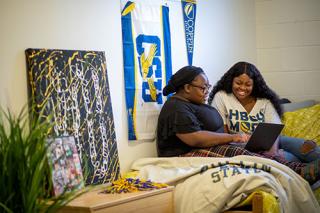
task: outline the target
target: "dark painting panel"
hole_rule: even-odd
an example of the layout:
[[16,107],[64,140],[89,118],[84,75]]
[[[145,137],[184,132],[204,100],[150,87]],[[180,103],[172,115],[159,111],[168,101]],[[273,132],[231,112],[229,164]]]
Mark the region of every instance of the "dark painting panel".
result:
[[36,113],[43,109],[44,116],[50,119],[53,125],[50,134],[55,137],[67,135],[74,136],[82,167],[85,172],[84,176],[86,180],[86,184],[97,184],[110,182],[118,178],[120,174],[118,153],[117,149],[114,125],[108,80],[107,74],[106,61],[104,52],[98,51],[89,51],[46,49],[26,49],[27,68],[29,85],[29,94],[31,99],[35,105]]

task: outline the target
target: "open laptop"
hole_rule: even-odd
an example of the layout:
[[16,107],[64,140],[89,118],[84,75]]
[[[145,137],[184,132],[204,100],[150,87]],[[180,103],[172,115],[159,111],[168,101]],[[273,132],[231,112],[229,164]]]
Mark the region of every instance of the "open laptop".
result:
[[283,124],[265,123],[259,123],[255,129],[248,142],[246,143],[245,148],[246,149],[252,152],[265,151],[269,150],[273,145],[284,127],[284,125]]

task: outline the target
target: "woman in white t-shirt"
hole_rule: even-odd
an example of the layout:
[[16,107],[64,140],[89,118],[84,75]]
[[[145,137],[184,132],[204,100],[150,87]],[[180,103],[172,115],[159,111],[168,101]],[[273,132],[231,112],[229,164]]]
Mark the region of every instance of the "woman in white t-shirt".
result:
[[[216,108],[219,112],[224,121],[225,132],[230,133],[244,133],[251,134],[259,122],[274,123],[281,123],[282,109],[277,95],[267,85],[259,71],[254,65],[247,62],[238,62],[229,69],[222,77],[213,88],[209,96],[208,103]],[[313,141],[283,136],[280,136],[272,147],[267,153],[271,155],[280,156],[289,161],[310,162],[320,158],[320,147]]]

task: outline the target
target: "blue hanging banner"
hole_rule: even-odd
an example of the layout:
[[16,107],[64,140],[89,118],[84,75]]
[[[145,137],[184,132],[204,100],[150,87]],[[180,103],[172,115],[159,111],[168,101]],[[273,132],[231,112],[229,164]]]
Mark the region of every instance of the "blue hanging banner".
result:
[[196,0],[182,0],[183,20],[184,24],[185,33],[186,47],[187,51],[188,63],[190,65],[192,65],[193,58],[194,42],[195,23],[196,17]]
[[128,136],[129,140],[136,140],[153,141],[156,137],[156,128],[158,116],[162,106],[166,99],[162,94],[163,87],[167,84],[172,74],[171,51],[171,42],[169,16],[169,8],[164,4],[162,0],[132,0],[130,1],[122,0],[121,9],[122,34],[123,44],[124,69],[125,89],[126,101],[128,120]]

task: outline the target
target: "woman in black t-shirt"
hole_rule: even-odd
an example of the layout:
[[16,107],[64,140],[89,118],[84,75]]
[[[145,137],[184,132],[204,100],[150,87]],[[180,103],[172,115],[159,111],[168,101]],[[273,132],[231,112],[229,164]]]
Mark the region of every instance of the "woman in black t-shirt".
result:
[[226,144],[230,142],[247,142],[249,136],[242,134],[230,134],[224,133],[222,119],[216,109],[206,104],[205,103],[209,92],[210,86],[207,77],[201,68],[192,66],[187,66],[179,70],[176,74],[172,76],[168,84],[163,91],[164,96],[175,92],[175,94],[170,97],[164,105],[160,113],[158,121],[157,138],[158,152],[159,156],[177,156],[183,154],[185,154],[195,148],[206,148],[221,144]]

